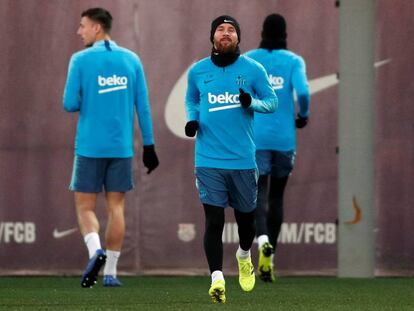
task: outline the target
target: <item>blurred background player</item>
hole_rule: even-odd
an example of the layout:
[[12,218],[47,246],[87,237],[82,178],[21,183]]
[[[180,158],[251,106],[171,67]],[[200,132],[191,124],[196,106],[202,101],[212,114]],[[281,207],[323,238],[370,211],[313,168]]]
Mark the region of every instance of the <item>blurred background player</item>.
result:
[[[109,36],[112,23],[112,16],[107,10],[100,8],[91,8],[82,13],[78,34],[87,48],[72,55],[69,66],[63,101],[65,110],[69,112],[79,112],[79,116],[75,144],[75,155],[70,190],[74,192],[76,209],[79,226],[89,252],[89,260],[81,281],[81,287],[92,287],[95,283],[100,269],[105,263],[103,286],[122,286],[117,276],[117,264],[124,238],[125,230],[124,208],[125,204],[125,193],[133,188],[132,171],[134,124],[134,112],[137,113],[143,144],[143,162],[149,173],[158,166],[158,159],[154,147],[152,125],[146,83],[140,58],[134,53],[117,45]],[[97,195],[104,186],[108,220],[105,235],[106,252],[102,249],[99,234],[99,223],[95,213]]]
[[[306,126],[308,121],[310,104],[310,97],[305,64],[303,58],[287,49],[287,42],[286,23],[284,17],[278,14],[270,14],[264,21],[261,35],[262,39],[259,48],[248,52],[247,55],[262,64],[266,70],[273,88],[277,95],[279,102],[278,110],[271,114],[255,114],[254,130],[257,150],[256,157],[260,175],[258,183],[258,195],[256,215],[257,234],[259,253],[258,276],[264,281],[271,282],[275,280],[273,268],[274,254],[277,245],[277,241],[283,221],[283,198],[286,185],[294,165],[296,150],[296,128],[300,129]],[[295,90],[300,111],[296,114],[294,98]]]
[[187,122],[184,133],[191,138],[197,134],[195,149],[195,167],[196,183],[199,193],[199,197],[204,207],[205,221],[204,247],[211,275],[211,284],[209,294],[214,302],[225,303],[225,282],[222,270],[223,258],[222,236],[225,220],[225,208],[230,205],[234,210],[240,242],[236,255],[239,271],[239,283],[243,291],[251,291],[255,284],[255,276],[250,251],[255,235],[255,211],[257,195],[257,181],[258,175],[255,159],[255,150],[253,132],[253,123],[254,111],[266,113],[274,112],[277,104],[277,98],[267,78],[264,68],[256,62],[244,56],[240,56],[239,46],[240,38],[240,28],[238,22],[230,16],[220,16],[211,23],[210,39],[213,44],[211,56],[201,60],[192,66],[188,74],[188,87],[186,97]]

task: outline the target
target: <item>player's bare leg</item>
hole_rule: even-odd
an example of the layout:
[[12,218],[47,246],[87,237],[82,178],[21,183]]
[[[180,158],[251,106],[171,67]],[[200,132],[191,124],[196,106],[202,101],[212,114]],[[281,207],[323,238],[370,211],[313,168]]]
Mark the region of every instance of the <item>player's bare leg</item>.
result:
[[104,270],[104,286],[109,287],[115,287],[123,285],[117,278],[117,265],[125,234],[125,219],[124,214],[125,198],[125,194],[120,192],[107,192],[106,194],[107,208],[108,220],[105,237],[107,253],[107,261]]
[[75,202],[78,222],[81,233],[84,236],[89,233],[94,232],[99,233],[99,223],[95,213],[97,194],[95,193],[89,193],[75,192]]
[[117,251],[121,250],[124,238],[125,232],[124,205],[125,207],[125,194],[120,192],[107,192],[106,195],[107,206],[108,220],[105,236],[105,240],[106,248],[112,250]]
[[78,221],[81,233],[84,236],[85,242],[88,248],[90,259],[82,276],[81,282],[81,286],[86,288],[91,287],[96,284],[97,276],[101,267],[105,264],[106,256],[105,252],[101,247],[98,233],[99,231],[99,223],[95,213],[97,194],[95,193],[87,193],[75,192],[75,202]]

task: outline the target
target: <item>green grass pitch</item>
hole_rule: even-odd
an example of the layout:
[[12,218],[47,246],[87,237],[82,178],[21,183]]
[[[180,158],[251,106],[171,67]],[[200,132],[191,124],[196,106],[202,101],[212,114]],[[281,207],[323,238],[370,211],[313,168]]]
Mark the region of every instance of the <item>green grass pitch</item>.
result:
[[414,310],[414,278],[341,279],[330,277],[282,277],[277,279],[276,283],[270,284],[264,283],[257,279],[255,288],[252,292],[246,293],[241,290],[236,277],[226,277],[226,294],[227,300],[224,305],[213,304],[207,293],[210,283],[209,277],[157,277],[141,276],[139,277],[120,277],[125,286],[118,288],[103,288],[101,277],[93,289],[86,289],[80,288],[80,277],[0,277],[0,310],[152,310],[252,310],[256,311],[269,310],[321,310],[325,311],[344,310],[399,310]]

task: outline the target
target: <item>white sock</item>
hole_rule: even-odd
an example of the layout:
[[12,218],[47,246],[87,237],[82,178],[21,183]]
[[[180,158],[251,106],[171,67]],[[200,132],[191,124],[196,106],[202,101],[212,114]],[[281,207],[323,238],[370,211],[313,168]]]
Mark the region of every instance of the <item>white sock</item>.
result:
[[212,285],[215,281],[219,280],[223,280],[224,282],[224,276],[222,272],[223,271],[217,270],[216,270],[212,272],[211,277],[211,281]]
[[258,248],[260,249],[263,245],[264,244],[269,242],[269,239],[267,235],[261,235],[257,238],[258,244]]
[[244,250],[239,246],[239,247],[236,253],[236,256],[241,259],[245,259],[250,257],[250,249],[246,251]]
[[106,250],[106,253],[107,257],[104,269],[104,275],[111,275],[115,277],[116,277],[117,273],[117,266],[118,260],[120,256],[120,251],[118,251]]
[[92,258],[95,253],[98,249],[101,249],[101,245],[100,240],[98,233],[94,232],[92,232],[85,235],[84,238],[85,243],[88,249],[89,254],[89,258]]

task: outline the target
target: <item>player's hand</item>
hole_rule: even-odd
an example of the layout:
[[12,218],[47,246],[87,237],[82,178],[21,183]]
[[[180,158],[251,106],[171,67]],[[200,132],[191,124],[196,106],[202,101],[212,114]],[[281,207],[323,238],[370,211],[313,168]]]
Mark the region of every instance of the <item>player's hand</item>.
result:
[[307,125],[308,121],[308,117],[302,117],[298,112],[297,117],[295,121],[296,128],[301,129],[305,127]]
[[198,121],[194,120],[187,122],[186,126],[185,127],[185,133],[187,137],[193,137],[195,136],[197,131],[199,127]]
[[143,148],[143,160],[144,166],[148,169],[147,174],[150,174],[154,169],[158,167],[159,163],[159,161],[155,151],[154,145],[144,145]]
[[239,92],[240,92],[239,96],[239,100],[243,108],[248,108],[251,104],[252,98],[250,94],[246,92],[241,88],[239,88]]

